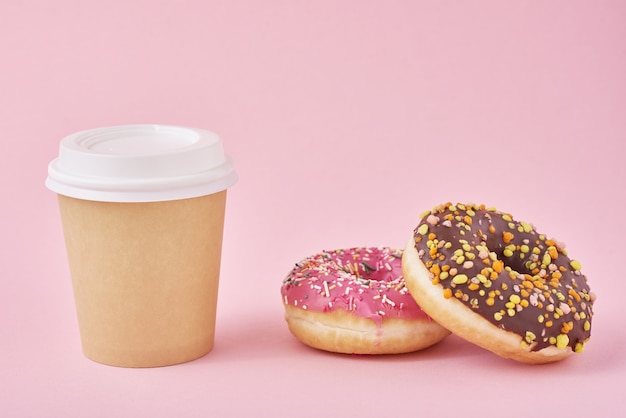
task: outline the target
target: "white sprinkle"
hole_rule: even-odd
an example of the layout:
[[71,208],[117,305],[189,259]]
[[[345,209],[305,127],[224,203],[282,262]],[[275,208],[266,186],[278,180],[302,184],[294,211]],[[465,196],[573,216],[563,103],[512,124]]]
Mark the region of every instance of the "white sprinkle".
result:
[[326,297],[330,297],[330,291],[328,287],[328,285],[326,281],[323,282],[325,294]]
[[392,306],[392,307],[396,305],[392,300],[388,299],[389,298],[385,295],[383,295],[383,303],[386,303]]

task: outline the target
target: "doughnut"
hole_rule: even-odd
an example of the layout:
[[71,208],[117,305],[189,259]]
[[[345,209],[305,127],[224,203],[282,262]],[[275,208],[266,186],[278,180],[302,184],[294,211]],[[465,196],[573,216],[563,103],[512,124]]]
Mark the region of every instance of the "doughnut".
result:
[[421,310],[409,293],[402,276],[402,251],[384,247],[361,247],[321,252],[297,263],[282,283],[281,292],[285,309],[285,319],[292,334],[303,343],[316,349],[345,354],[395,354],[412,352],[431,346],[451,334]]
[[595,296],[590,290],[579,261],[569,258],[563,244],[540,233],[529,223],[516,220],[511,215],[483,205],[446,203],[424,213],[405,249],[403,256],[403,274],[411,294],[428,315],[455,334],[502,357],[533,364],[548,363],[564,359],[573,353],[581,353],[589,339]]

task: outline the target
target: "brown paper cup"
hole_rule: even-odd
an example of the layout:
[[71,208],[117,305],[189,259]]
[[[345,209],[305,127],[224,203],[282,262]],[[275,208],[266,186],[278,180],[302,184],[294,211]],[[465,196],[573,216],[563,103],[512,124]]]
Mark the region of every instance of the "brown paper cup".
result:
[[213,349],[226,193],[222,191],[211,195],[181,200],[141,203],[90,201],[59,195],[59,201],[84,355],[95,361],[109,365],[131,367],[150,367],[171,365],[197,359]]
[[77,132],[62,139],[58,157],[49,164],[46,186],[58,195],[83,350],[87,357],[104,364],[128,367],[155,367],[181,363],[201,357],[213,348],[225,207],[227,189],[238,180],[232,161],[224,152],[220,137],[206,130],[164,125],[121,125]]

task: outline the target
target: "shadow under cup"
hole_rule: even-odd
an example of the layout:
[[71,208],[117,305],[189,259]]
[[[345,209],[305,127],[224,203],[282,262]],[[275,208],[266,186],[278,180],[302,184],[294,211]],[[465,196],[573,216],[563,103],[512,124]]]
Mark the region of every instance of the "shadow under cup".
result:
[[[224,184],[232,184],[236,179],[231,165],[225,171],[229,177],[224,181],[224,173],[211,174],[218,181],[189,181],[188,175],[172,189],[172,176],[179,168],[187,171],[190,167],[175,167],[185,161],[172,159],[173,167],[154,170],[144,156],[160,156],[159,165],[163,163],[163,154],[182,153],[196,154],[193,138],[201,138],[205,132],[180,128],[185,140],[177,147],[171,140],[171,132],[166,134],[168,144],[155,152],[150,143],[162,141],[164,128],[158,125],[134,125],[130,127],[115,127],[117,134],[108,137],[116,140],[115,151],[107,150],[104,154],[112,160],[120,157],[120,148],[126,150],[121,159],[142,155],[144,172],[151,172],[151,178],[167,179],[168,188],[159,192],[159,186],[148,187],[148,194],[142,194],[136,184],[130,188],[123,180],[123,187],[116,185],[115,200],[108,189],[108,199],[94,198],[93,187],[86,193],[64,188],[69,182],[59,185],[54,181],[79,166],[69,161],[64,167],[61,153],[56,167],[50,167],[48,186],[57,191],[83,351],[88,358],[103,364],[126,367],[153,367],[171,365],[194,360],[208,353],[213,348],[225,209],[227,192]],[[193,190],[187,198],[182,190],[190,183]],[[215,185],[219,186],[198,189],[198,184]],[[231,164],[224,155],[218,162]],[[125,138],[130,138],[127,145],[119,146]],[[141,182],[146,183],[144,175],[137,175]],[[116,167],[113,173],[124,172]],[[148,181],[153,186],[160,181]],[[155,199],[160,192],[163,199]]]

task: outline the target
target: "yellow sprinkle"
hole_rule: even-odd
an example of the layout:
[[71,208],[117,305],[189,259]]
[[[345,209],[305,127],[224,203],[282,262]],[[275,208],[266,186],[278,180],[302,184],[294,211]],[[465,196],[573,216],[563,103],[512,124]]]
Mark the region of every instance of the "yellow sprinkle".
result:
[[575,345],[574,352],[576,353],[580,353],[584,352],[584,343],[579,342]]
[[569,337],[565,334],[559,334],[556,338],[556,344],[557,348],[562,349],[564,349],[569,343]]
[[503,255],[507,257],[511,257],[513,254],[513,252],[509,249],[508,248],[503,251]]
[[558,252],[555,246],[550,246],[548,249],[548,253],[553,260],[557,259],[558,257]]
[[502,320],[503,316],[502,313],[498,312],[497,312],[495,313],[494,314],[494,318],[497,322],[498,321]]
[[581,264],[580,262],[576,260],[572,260],[570,263],[571,267],[576,271],[581,270]]
[[420,233],[422,235],[426,235],[428,231],[428,224],[422,224],[418,229],[418,233]]
[[464,274],[459,274],[455,276],[454,276],[453,280],[452,278],[453,283],[458,284],[463,284],[467,282],[468,280],[468,276]]
[[509,299],[509,300],[515,304],[519,304],[521,300],[519,296],[515,294],[512,294]]
[[586,331],[589,331],[591,326],[590,322],[587,320],[586,320],[583,325],[583,329]]

